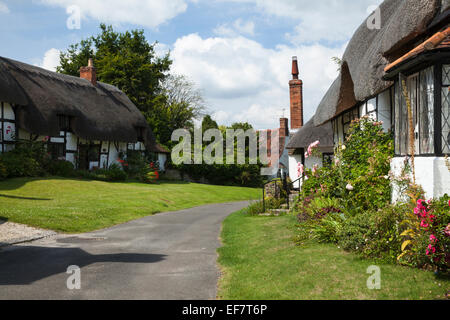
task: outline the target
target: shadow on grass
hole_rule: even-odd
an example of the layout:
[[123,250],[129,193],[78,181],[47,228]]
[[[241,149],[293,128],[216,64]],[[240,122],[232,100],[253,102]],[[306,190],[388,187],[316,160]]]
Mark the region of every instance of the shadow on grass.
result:
[[0,194],[0,197],[7,198],[15,199],[26,200],[43,201],[50,201],[54,199],[43,198],[39,198],[27,197],[16,196],[6,195]]
[[101,254],[97,255],[91,254],[79,248],[58,248],[25,246],[27,247],[15,247],[0,253],[0,286],[5,285],[27,285],[48,277],[58,274],[62,274],[66,277],[67,268],[73,265],[81,268],[98,262],[111,263],[156,263],[164,260],[166,256],[159,254],[141,254],[133,253]]
[[6,223],[8,220],[8,218],[1,216],[0,217],[0,225]]

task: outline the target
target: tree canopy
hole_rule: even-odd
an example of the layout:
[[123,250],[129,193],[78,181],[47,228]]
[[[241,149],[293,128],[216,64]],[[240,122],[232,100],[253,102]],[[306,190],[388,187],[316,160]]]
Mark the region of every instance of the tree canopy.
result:
[[97,73],[97,80],[116,86],[125,93],[136,106],[143,112],[153,109],[156,104],[161,103],[165,98],[162,92],[161,83],[166,78],[172,62],[168,53],[163,57],[158,57],[155,53],[155,44],[149,44],[145,37],[143,30],[134,30],[121,33],[114,31],[112,26],[100,24],[101,33],[79,42],[70,46],[66,52],[60,54],[60,65],[57,69],[58,72],[75,76],[79,76],[80,67],[86,66],[89,58],[93,58]]
[[116,86],[126,94],[145,116],[158,142],[167,146],[171,146],[171,135],[174,130],[181,128],[193,128],[193,119],[197,119],[204,115],[206,108],[201,92],[196,88],[195,84],[182,75],[173,75],[169,74],[172,62],[169,53],[162,57],[157,56],[155,52],[155,46],[157,42],[150,44],[145,37],[143,30],[134,30],[121,33],[114,31],[113,27],[100,24],[101,31],[98,35],[90,37],[70,46],[67,51],[60,54],[60,65],[57,69],[58,72],[78,77],[80,68],[87,65],[89,58],[93,58],[97,73],[97,80]]

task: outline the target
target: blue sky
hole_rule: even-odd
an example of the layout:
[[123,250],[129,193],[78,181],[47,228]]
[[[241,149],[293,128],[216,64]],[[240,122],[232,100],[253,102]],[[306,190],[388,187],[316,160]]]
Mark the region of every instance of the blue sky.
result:
[[[159,41],[159,52],[171,51],[171,56],[174,61],[172,72],[185,75],[196,83],[206,99],[209,111],[219,123],[228,124],[237,121],[248,121],[260,129],[277,127],[281,115],[289,116],[289,103],[288,82],[290,78],[290,65],[293,54],[299,57],[301,76],[304,82],[305,117],[311,117],[322,97],[337,74],[337,66],[330,60],[334,56],[342,56],[345,47],[352,34],[368,15],[368,8],[379,4],[381,0],[323,0],[319,1],[299,0],[59,0],[0,0],[0,55],[54,70],[58,62],[59,51],[67,49],[69,45],[98,32],[98,27],[101,22],[112,24],[117,30],[144,29],[149,42]],[[69,15],[65,10],[75,4],[81,13],[81,28],[70,30],[66,25]]]

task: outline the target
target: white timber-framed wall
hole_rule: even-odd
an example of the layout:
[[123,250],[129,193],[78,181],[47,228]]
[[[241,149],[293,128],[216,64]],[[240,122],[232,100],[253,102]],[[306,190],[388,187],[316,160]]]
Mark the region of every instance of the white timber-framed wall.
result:
[[[448,161],[444,158],[450,154],[450,61],[444,61],[425,65],[400,75],[393,86],[332,120],[335,146],[344,142],[351,120],[367,115],[376,121],[383,121],[383,127],[385,131],[391,130],[394,134],[394,141],[395,155],[391,162],[391,172],[398,177],[401,173],[406,159],[411,157],[409,150],[409,128],[406,103],[402,91],[401,81],[405,80],[413,112],[415,159],[415,170],[416,182],[424,188],[426,198],[436,198],[450,193],[450,170]],[[401,196],[395,188],[393,194],[393,201],[400,200]]]
[[[121,156],[126,154],[128,150],[141,151],[143,155],[146,150],[143,142],[130,143],[124,142],[89,140],[80,138],[71,132],[70,127],[70,117],[62,115],[58,115],[61,130],[59,136],[54,136],[50,137],[32,134],[17,126],[15,114],[13,106],[6,102],[0,102],[0,153],[8,152],[14,149],[15,145],[18,140],[26,141],[39,141],[46,142],[47,152],[56,160],[65,160],[70,162],[77,168],[89,170],[109,168],[113,164],[121,165],[119,161]],[[161,171],[164,171],[167,159],[167,155],[162,153],[157,153],[156,155]],[[84,147],[88,153],[86,163],[80,164],[80,153]]]
[[17,138],[16,129],[16,123],[14,109],[12,105],[6,102],[0,102],[0,152],[7,152],[13,149]]
[[348,110],[332,120],[333,136],[335,147],[339,145],[339,143],[343,144],[348,134],[351,122],[364,116],[367,116],[375,121],[381,121],[384,131],[387,132],[393,129],[392,123],[393,101],[393,93],[394,87],[392,86],[386,90]]

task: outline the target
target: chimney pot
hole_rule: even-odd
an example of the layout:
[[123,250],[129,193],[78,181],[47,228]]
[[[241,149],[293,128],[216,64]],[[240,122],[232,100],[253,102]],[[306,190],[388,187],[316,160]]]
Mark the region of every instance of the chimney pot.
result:
[[297,56],[293,56],[292,59],[292,75],[294,80],[295,80],[299,79],[299,75],[298,62]]

